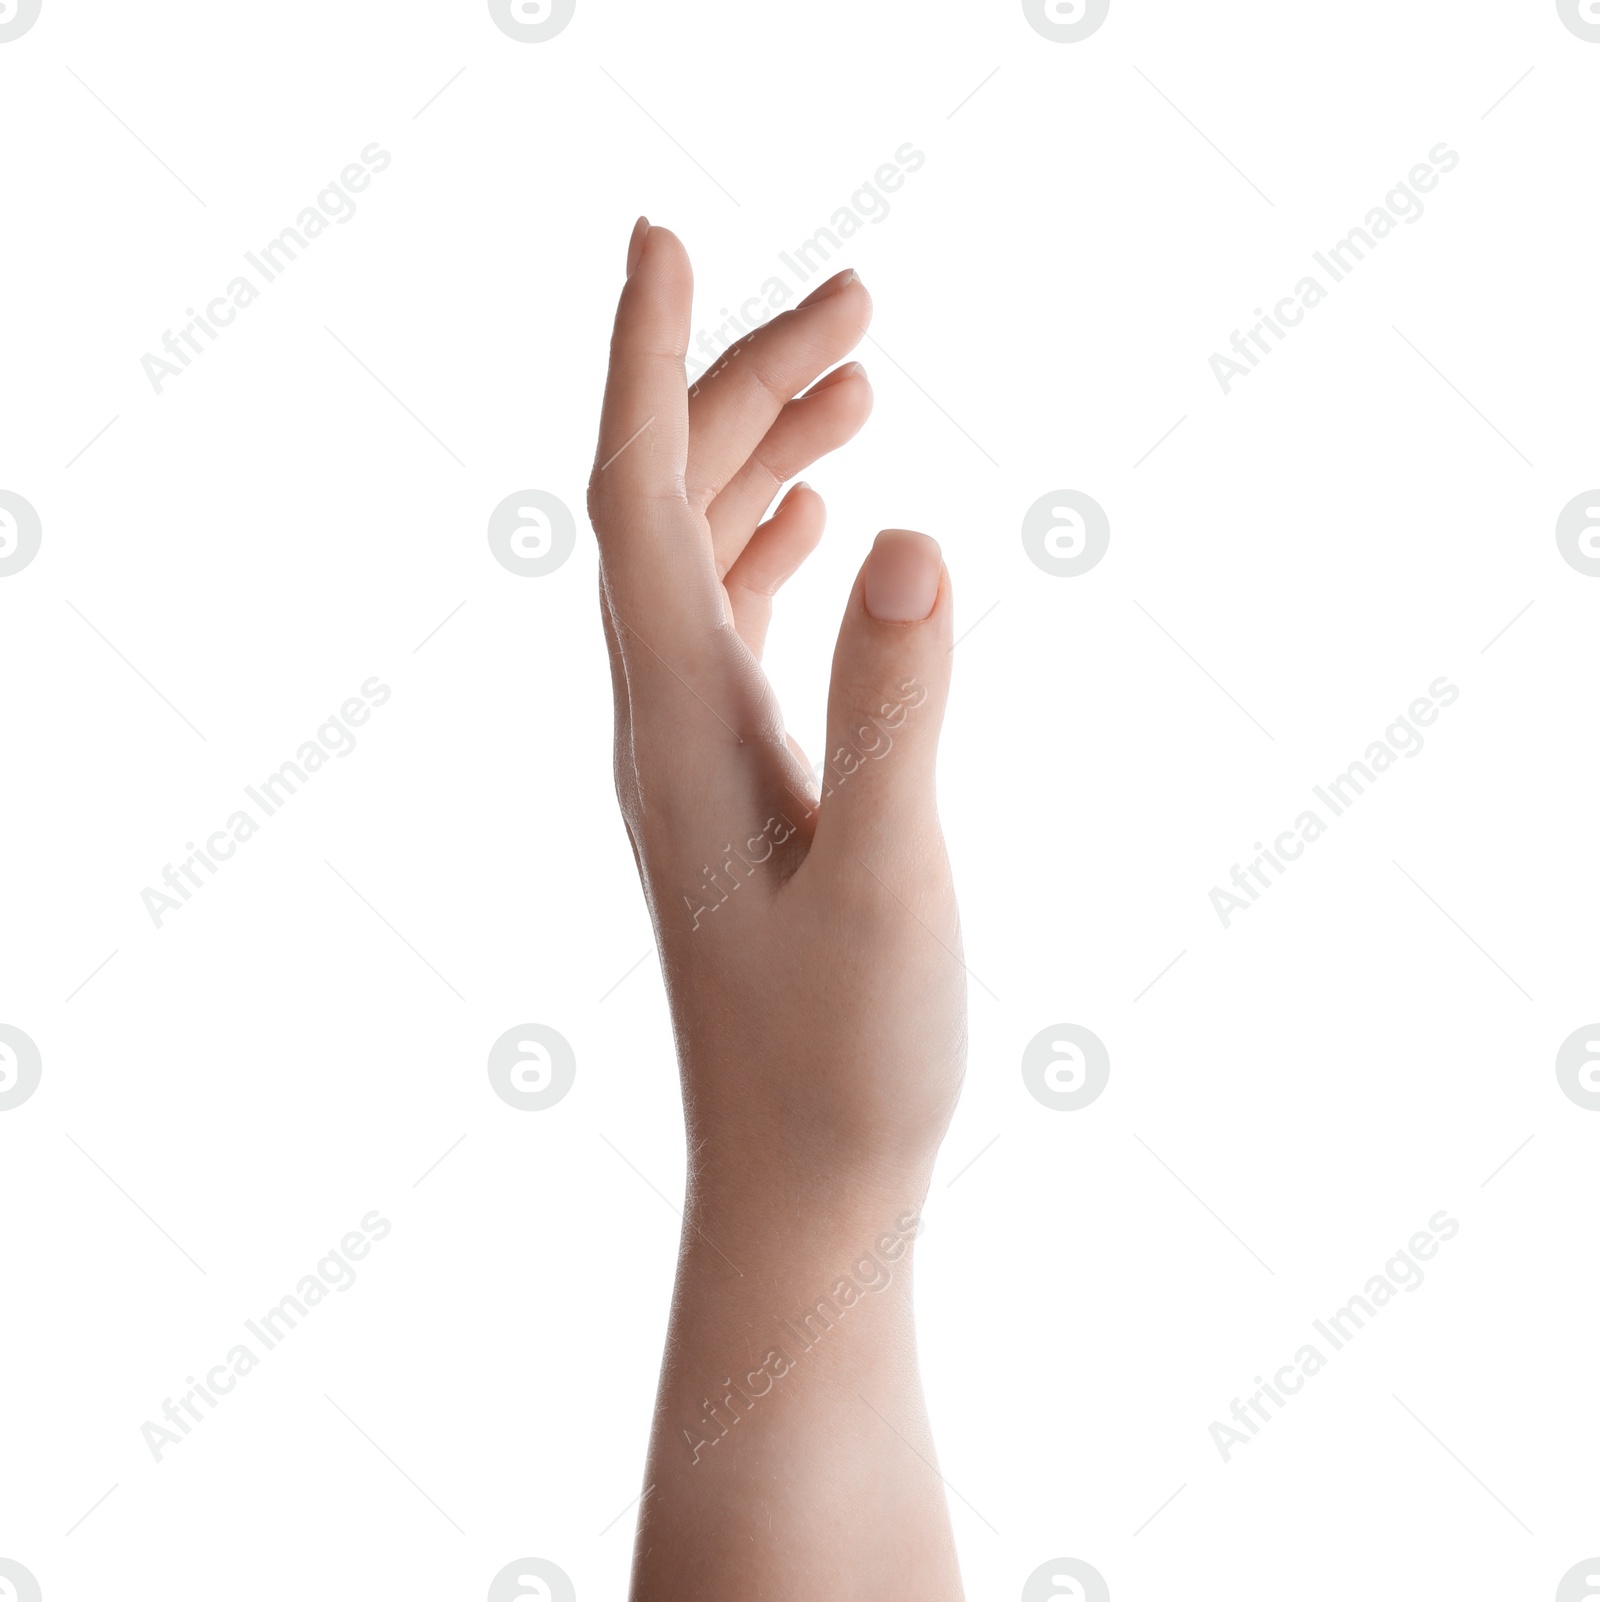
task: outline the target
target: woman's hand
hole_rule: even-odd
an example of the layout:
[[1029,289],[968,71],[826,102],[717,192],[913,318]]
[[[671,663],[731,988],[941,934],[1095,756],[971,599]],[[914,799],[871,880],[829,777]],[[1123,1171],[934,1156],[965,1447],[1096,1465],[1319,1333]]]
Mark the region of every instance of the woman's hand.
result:
[[683,365],[691,322],[691,266],[677,237],[640,219],[630,246],[589,503],[602,554],[602,605],[616,694],[615,782],[654,920],[673,1009],[697,1178],[708,1164],[869,1181],[917,1195],[959,1093],[965,1050],[965,980],[953,892],[934,800],[934,759],[950,669],[952,593],[934,541],[906,530],[881,533],[848,600],[834,656],[820,794],[759,665],[774,595],[821,539],[825,510],[816,492],[799,483],[766,515],[783,483],[858,432],[871,408],[871,390],[859,363],[835,368],[867,331],[872,302],[856,274],[844,271],[743,340],[687,390]]
[[933,1159],[959,1093],[966,1047],[965,989],[954,895],[934,802],[934,762],[953,645],[951,588],[934,541],[906,530],[880,533],[849,597],[834,656],[820,787],[791,738],[759,663],[773,596],[821,538],[823,503],[799,483],[766,515],[781,485],[860,429],[872,400],[860,366],[836,367],[866,332],[871,300],[853,272],[841,273],[740,342],[694,386],[684,384],[692,273],[679,240],[641,219],[630,244],[589,502],[600,545],[602,608],[615,688],[615,783],[653,917],[674,1019],[690,1156],[683,1241],[634,1561],[636,1599],[959,1598],[960,1584],[915,1365],[909,1252]]

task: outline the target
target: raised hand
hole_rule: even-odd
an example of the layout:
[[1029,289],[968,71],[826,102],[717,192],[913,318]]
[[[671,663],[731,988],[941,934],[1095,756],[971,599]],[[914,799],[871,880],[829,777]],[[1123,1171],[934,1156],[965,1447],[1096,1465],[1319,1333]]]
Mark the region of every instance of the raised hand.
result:
[[934,1156],[959,1093],[966,1048],[965,985],[954,896],[934,799],[934,762],[950,667],[953,597],[937,544],[910,530],[880,532],[848,599],[834,654],[820,786],[786,728],[759,661],[775,594],[822,537],[822,500],[798,483],[767,513],[785,482],[859,431],[872,405],[860,365],[837,366],[866,332],[872,303],[855,273],[843,272],[741,341],[692,388],[684,380],[693,280],[678,238],[640,219],[630,243],[588,504],[600,544],[602,607],[615,688],[617,791],[657,933],[675,1027],[691,1162],[683,1252],[641,1520],[636,1597],[959,1596],[959,1584],[910,1346],[909,1245]]

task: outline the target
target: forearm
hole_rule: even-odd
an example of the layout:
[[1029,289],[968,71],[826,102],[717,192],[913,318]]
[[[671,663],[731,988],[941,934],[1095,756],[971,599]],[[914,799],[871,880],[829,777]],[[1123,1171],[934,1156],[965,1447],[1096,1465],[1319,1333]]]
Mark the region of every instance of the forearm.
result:
[[765,1179],[691,1189],[641,1512],[634,1575],[634,1602],[693,1597],[706,1602],[751,1598],[960,1598],[960,1581],[916,1364],[911,1265],[923,1185],[870,1186],[818,1176],[802,1183],[775,1170]]

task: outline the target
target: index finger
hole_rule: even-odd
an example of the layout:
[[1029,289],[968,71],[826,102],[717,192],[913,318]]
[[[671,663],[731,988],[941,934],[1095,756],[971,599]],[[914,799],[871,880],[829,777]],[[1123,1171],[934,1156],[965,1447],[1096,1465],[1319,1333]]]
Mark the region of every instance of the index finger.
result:
[[646,500],[681,498],[688,437],[688,413],[685,370],[692,294],[692,270],[685,250],[673,233],[639,218],[629,250],[630,269],[617,306],[591,491],[607,507]]
[[674,233],[640,219],[629,247],[630,270],[617,306],[595,463],[590,482],[589,509],[599,539],[608,592],[623,608],[628,624],[645,630],[658,618],[669,634],[692,622],[711,628],[723,622],[708,534],[688,508],[684,490],[689,428],[685,365],[691,315],[692,272],[686,252]]

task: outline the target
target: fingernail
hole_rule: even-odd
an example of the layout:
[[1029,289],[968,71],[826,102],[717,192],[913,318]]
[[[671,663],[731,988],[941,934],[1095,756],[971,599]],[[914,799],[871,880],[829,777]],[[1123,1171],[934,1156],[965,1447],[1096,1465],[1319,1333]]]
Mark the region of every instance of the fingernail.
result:
[[644,248],[645,241],[651,228],[646,216],[641,215],[634,226],[628,248],[626,270],[626,276],[630,277],[637,265]]
[[862,364],[856,361],[850,361],[826,374],[812,386],[810,393],[816,393],[864,371]]
[[937,600],[943,563],[938,543],[926,535],[909,530],[891,529],[880,532],[866,563],[864,573],[864,600],[868,614],[880,621],[905,623],[927,619]]
[[799,303],[800,308],[827,298],[837,293],[856,280],[858,276],[854,269],[847,268],[827,280],[808,295]]

